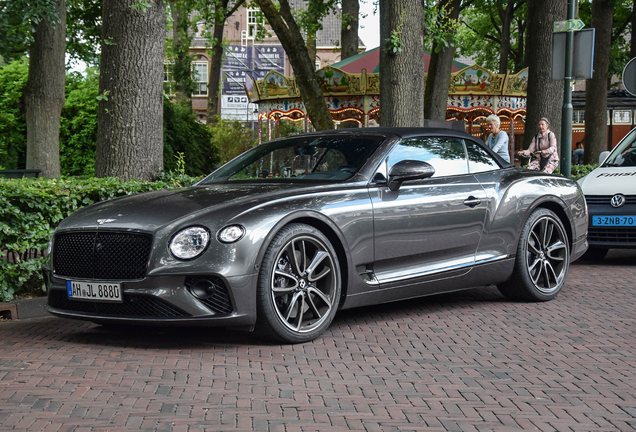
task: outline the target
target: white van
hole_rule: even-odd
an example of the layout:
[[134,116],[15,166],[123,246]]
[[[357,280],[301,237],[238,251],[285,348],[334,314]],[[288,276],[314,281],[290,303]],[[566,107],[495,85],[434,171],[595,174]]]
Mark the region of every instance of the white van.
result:
[[589,222],[588,227],[588,236],[589,248],[582,259],[602,259],[611,248],[636,248],[636,129],[634,129],[610,152],[602,152],[599,159],[599,167],[578,181],[585,196],[588,207]]

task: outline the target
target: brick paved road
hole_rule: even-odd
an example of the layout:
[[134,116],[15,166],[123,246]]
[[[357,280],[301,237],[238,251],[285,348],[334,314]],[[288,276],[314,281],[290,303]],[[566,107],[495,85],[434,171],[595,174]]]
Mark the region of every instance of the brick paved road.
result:
[[89,323],[67,321],[52,317],[0,323],[0,430],[45,431],[439,431],[633,431],[636,424],[636,251],[613,251],[600,265],[573,265],[565,290],[554,301],[542,304],[511,303],[503,299],[494,287],[339,313],[329,331],[316,342],[293,346],[262,344],[242,334],[212,329],[192,329],[113,332]]

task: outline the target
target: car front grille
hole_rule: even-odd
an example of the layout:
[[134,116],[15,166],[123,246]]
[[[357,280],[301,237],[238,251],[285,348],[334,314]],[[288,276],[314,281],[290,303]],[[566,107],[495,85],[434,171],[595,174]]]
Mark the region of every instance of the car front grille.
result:
[[[586,195],[585,198],[588,205],[610,205],[611,198],[615,195]],[[624,205],[632,205],[636,204],[636,195],[625,195],[626,201]]]
[[598,242],[609,243],[623,244],[636,243],[636,229],[628,227],[597,227],[589,226],[588,233],[588,241],[592,243]]
[[96,302],[90,301],[70,300],[67,295],[66,291],[56,289],[49,292],[48,303],[50,307],[60,310],[93,314],[103,317],[149,318],[170,318],[187,317],[191,315],[157,297],[145,295],[129,294],[123,293],[123,302],[119,303]]
[[54,240],[53,259],[53,268],[55,276],[62,277],[102,280],[132,280],[141,279],[145,277],[152,244],[152,236],[148,234],[109,232],[81,232],[63,233],[56,235]]

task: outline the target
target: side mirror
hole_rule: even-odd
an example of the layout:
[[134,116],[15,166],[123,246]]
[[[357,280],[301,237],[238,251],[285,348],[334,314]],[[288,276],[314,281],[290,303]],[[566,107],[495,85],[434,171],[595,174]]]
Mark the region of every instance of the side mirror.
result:
[[403,182],[409,180],[415,180],[428,178],[434,175],[435,169],[431,165],[426,162],[411,160],[405,160],[397,163],[390,169],[388,183],[390,191],[397,191]]
[[611,152],[607,151],[603,151],[599,156],[599,166],[602,165],[602,164],[609,154]]

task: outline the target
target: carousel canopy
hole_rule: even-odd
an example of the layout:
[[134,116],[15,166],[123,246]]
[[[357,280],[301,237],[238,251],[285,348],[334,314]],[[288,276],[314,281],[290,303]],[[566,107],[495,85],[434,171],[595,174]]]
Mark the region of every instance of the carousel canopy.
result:
[[[379,60],[380,48],[376,46],[376,48],[366,51],[331,65],[332,67],[337,68],[345,72],[358,74],[361,73],[362,69],[366,69],[367,73],[379,73]],[[468,65],[455,61],[453,61],[452,72],[456,72],[464,68],[468,67]],[[425,50],[424,57],[424,68],[427,73],[430,61],[431,53]]]

